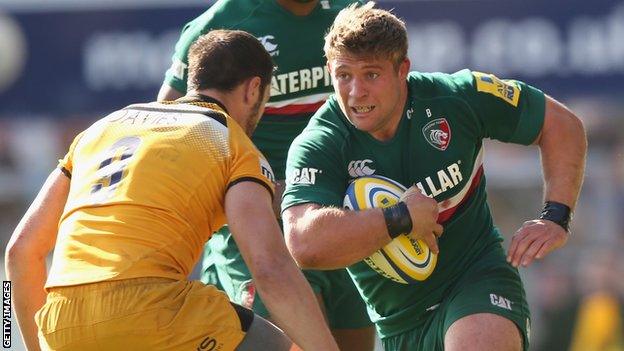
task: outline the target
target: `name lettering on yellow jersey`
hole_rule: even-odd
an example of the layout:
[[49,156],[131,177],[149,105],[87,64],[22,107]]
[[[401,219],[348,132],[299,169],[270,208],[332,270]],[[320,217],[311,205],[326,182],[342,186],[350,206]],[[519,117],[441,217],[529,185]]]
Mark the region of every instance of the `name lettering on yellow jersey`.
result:
[[179,121],[175,114],[164,112],[144,111],[132,109],[120,110],[111,115],[107,122],[136,125],[138,124],[147,125],[174,125]]

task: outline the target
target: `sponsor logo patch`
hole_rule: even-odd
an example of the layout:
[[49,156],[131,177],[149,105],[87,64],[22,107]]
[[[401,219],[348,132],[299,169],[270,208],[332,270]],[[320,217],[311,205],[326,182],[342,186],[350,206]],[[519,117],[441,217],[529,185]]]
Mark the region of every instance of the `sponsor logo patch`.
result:
[[473,72],[473,76],[475,77],[477,86],[477,91],[491,94],[505,101],[515,107],[517,107],[520,94],[520,86],[513,81],[507,80],[502,80],[493,75],[480,72]]
[[198,351],[215,351],[221,349],[222,343],[219,343],[215,338],[211,336],[207,336],[207,337],[203,339],[196,349]]
[[275,183],[275,177],[271,167],[268,162],[267,160],[262,157],[260,157],[260,166],[262,174],[269,180],[274,183]]
[[428,143],[438,150],[442,151],[446,150],[450,142],[451,138],[451,131],[450,126],[448,122],[445,118],[438,118],[427,123],[422,129],[423,136],[424,136]]
[[269,52],[270,56],[275,56],[279,55],[278,45],[272,42],[276,38],[272,35],[268,35],[260,37],[257,38],[261,43],[264,47],[267,52]]
[[291,184],[296,184],[311,185],[315,184],[317,175],[322,173],[322,170],[310,167],[301,168],[293,169],[287,181]]
[[375,170],[368,166],[374,162],[368,158],[363,160],[358,160],[350,161],[348,165],[348,172],[350,176],[354,178],[366,176],[374,174]]
[[491,293],[490,296],[490,301],[492,305],[503,308],[508,310],[512,310],[512,302],[508,299],[504,297]]

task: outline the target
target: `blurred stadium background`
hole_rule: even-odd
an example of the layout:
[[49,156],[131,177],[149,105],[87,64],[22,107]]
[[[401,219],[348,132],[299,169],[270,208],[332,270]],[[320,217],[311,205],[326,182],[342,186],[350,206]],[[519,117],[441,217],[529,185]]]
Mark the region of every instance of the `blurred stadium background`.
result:
[[[380,7],[391,8],[408,23],[412,70],[453,72],[466,67],[528,82],[569,105],[584,121],[590,141],[585,183],[573,223],[573,232],[568,245],[540,262],[522,270],[533,315],[532,350],[624,350],[622,316],[624,296],[624,100],[624,0],[597,0],[503,1],[485,0],[405,1],[380,1]],[[14,227],[58,158],[62,156],[75,134],[106,113],[130,103],[155,99],[182,25],[205,10],[214,1],[186,0],[0,0],[0,239],[4,248]],[[485,162],[490,198],[496,221],[508,239],[524,221],[536,217],[541,207],[541,174],[537,149],[488,143]],[[24,350],[14,321],[12,350]],[[614,339],[612,346],[591,346],[592,338]]]

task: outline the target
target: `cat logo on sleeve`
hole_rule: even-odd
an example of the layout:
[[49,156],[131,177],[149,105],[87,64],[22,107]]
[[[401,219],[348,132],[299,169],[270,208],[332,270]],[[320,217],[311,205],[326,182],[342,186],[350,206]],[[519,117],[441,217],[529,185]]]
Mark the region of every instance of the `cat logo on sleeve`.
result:
[[476,80],[476,84],[478,92],[486,92],[502,99],[513,106],[517,108],[520,94],[520,86],[515,83],[515,82],[507,80],[502,80],[493,75],[479,72],[472,72]]

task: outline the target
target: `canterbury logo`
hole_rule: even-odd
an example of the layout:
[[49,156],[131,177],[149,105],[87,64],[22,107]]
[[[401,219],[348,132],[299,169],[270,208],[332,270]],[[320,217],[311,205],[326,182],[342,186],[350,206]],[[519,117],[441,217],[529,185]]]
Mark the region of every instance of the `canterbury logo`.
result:
[[267,35],[265,36],[256,38],[261,42],[265,49],[271,56],[275,56],[279,54],[278,45],[270,41],[276,40],[274,39],[276,38],[272,35]]
[[369,166],[373,161],[369,159],[363,160],[357,160],[349,162],[348,167],[348,172],[350,176],[354,178],[371,175],[375,173],[375,170],[369,167]]

